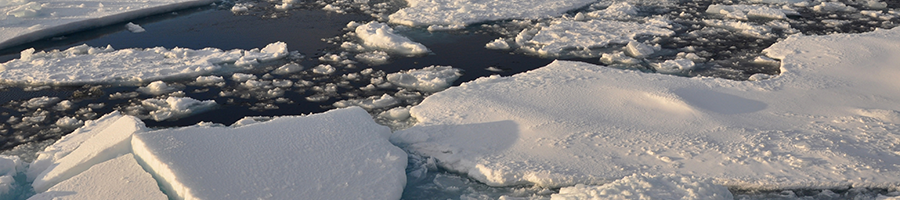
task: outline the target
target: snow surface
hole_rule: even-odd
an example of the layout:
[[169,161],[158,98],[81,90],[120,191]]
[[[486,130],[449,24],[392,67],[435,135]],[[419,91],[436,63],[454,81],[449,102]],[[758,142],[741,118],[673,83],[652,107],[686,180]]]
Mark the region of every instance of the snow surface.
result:
[[446,25],[467,25],[480,22],[508,19],[535,19],[561,15],[564,12],[582,7],[594,2],[596,0],[561,0],[551,1],[529,0],[406,0],[408,7],[403,8],[389,16],[389,22],[411,26]]
[[689,78],[614,69],[580,62],[557,61],[542,68],[509,77],[485,77],[433,94],[409,111],[418,122],[414,127],[393,133],[391,140],[417,154],[435,158],[442,167],[465,174],[490,186],[533,185],[549,187],[561,187],[579,184],[605,184],[636,173],[673,174],[711,180],[715,184],[745,189],[835,188],[856,187],[894,188],[900,185],[900,152],[900,109],[899,78],[900,28],[858,34],[838,34],[823,36],[794,35],[765,50],[767,56],[782,60],[781,75],[757,81],[736,81],[701,77]]
[[572,187],[561,188],[558,194],[551,195],[551,200],[624,199],[670,199],[693,200],[712,200],[716,199],[727,200],[735,199],[730,191],[724,186],[716,185],[708,181],[698,180],[694,177],[690,177],[671,175],[653,175],[645,173],[646,174],[634,174],[604,185],[596,186],[577,185]]
[[209,4],[215,0],[7,0],[0,4],[0,49],[2,49],[52,36],[110,25],[141,17]]
[[45,192],[37,194],[29,198],[29,200],[70,200],[81,199],[85,200],[96,199],[99,197],[114,197],[117,199],[151,199],[164,200],[169,198],[160,191],[156,181],[151,176],[148,172],[144,171],[132,154],[128,153],[98,164],[91,166],[89,169],[50,188]]
[[206,48],[198,50],[182,48],[167,49],[160,47],[141,49],[127,49],[115,50],[110,46],[102,48],[92,47],[85,45],[76,46],[62,51],[36,52],[33,48],[22,51],[19,59],[11,60],[5,63],[0,63],[0,83],[31,85],[75,85],[95,83],[110,83],[133,84],[162,79],[192,77],[230,70],[236,70],[259,63],[283,58],[289,54],[285,42],[274,42],[261,49],[241,50],[237,49],[226,51],[214,48]]
[[142,160],[168,193],[175,199],[293,199],[299,197],[310,199],[399,199],[406,181],[405,171],[407,154],[387,141],[391,131],[386,127],[376,124],[368,113],[360,108],[354,107],[329,111],[324,113],[305,116],[279,117],[263,122],[258,122],[232,127],[202,125],[140,133],[136,134],[132,142],[135,154]]

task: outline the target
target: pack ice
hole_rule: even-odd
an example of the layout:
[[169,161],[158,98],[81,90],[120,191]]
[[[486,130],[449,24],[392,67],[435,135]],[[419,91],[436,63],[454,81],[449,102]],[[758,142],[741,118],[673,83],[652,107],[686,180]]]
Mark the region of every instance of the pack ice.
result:
[[[550,187],[564,187],[579,184],[604,184],[636,174],[632,179],[655,179],[656,175],[693,177],[716,184],[743,189],[766,189],[871,187],[893,188],[900,184],[900,103],[900,82],[896,79],[900,74],[900,27],[861,34],[838,34],[822,36],[792,36],[764,50],[767,56],[781,60],[781,75],[769,78],[759,76],[753,81],[736,81],[701,77],[689,78],[614,69],[580,62],[556,61],[542,68],[509,77],[484,77],[432,95],[409,111],[419,122],[414,127],[393,133],[391,140],[415,153],[435,158],[440,166],[464,174],[492,186],[531,185]],[[608,188],[579,187],[560,190],[559,199],[579,192],[613,191]],[[685,187],[699,184],[687,180]]]
[[42,151],[26,172],[38,194],[31,199],[92,199],[104,194],[126,199],[292,199],[300,197],[314,199],[399,199],[406,181],[405,172],[407,154],[387,141],[391,130],[375,123],[367,112],[357,106],[312,115],[265,118],[253,117],[244,119],[232,126],[203,123],[193,126],[172,129],[150,130],[137,118],[115,112],[89,122]]
[[286,44],[282,42],[274,42],[261,49],[242,50],[238,49],[226,51],[214,48],[206,48],[197,50],[184,48],[178,48],[168,49],[160,47],[142,49],[136,48],[115,50],[111,46],[103,47],[92,47],[85,45],[80,45],[61,51],[57,50],[36,52],[33,48],[22,51],[19,59],[11,60],[5,63],[0,63],[0,82],[4,83],[22,85],[75,85],[96,83],[135,84],[162,79],[194,77],[224,71],[236,71],[263,62],[271,61],[283,58],[289,54]]
[[133,1],[111,0],[6,0],[0,3],[0,50],[9,47],[61,34],[65,34],[110,25],[145,16],[198,6],[207,5],[215,0],[149,0]]
[[508,19],[535,19],[561,15],[563,13],[589,4],[595,2],[594,0],[563,0],[553,1],[531,0],[407,0],[408,7],[403,8],[389,16],[389,22],[411,26],[426,26],[431,25],[448,26],[462,26],[480,22]]

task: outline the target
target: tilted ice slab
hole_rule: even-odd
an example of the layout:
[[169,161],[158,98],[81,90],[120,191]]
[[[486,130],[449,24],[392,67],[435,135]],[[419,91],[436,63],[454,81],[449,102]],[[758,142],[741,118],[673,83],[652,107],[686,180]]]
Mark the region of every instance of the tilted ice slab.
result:
[[353,21],[347,26],[355,26],[355,34],[362,40],[364,46],[370,49],[381,50],[406,56],[412,56],[424,54],[431,52],[425,46],[420,43],[414,42],[404,36],[398,34],[389,25],[375,21],[356,26]]
[[408,7],[404,8],[389,16],[389,21],[392,23],[414,26],[441,25],[466,25],[481,22],[508,19],[535,19],[561,15],[564,12],[582,7],[594,2],[596,0],[557,0],[553,1],[537,0],[407,0]]
[[216,72],[241,69],[239,67],[251,66],[260,62],[272,61],[283,58],[289,54],[285,42],[274,42],[261,49],[242,50],[238,49],[226,51],[214,48],[206,48],[198,50],[179,48],[168,49],[161,47],[142,49],[127,49],[115,50],[110,46],[103,48],[91,47],[84,45],[73,47],[63,51],[35,52],[34,48],[22,51],[20,58],[0,64],[0,82],[11,84],[42,85],[72,85],[96,83],[112,83],[133,84],[150,81],[171,78],[183,78],[210,74]]
[[192,7],[207,5],[215,0],[5,0],[0,5],[0,49],[2,49],[52,36],[105,26],[141,17]]
[[308,116],[278,117],[266,122],[259,122],[233,127],[199,125],[182,128],[161,130],[136,134],[132,142],[136,154],[158,178],[166,191],[176,199],[343,199],[399,199],[406,181],[405,172],[407,154],[387,141],[391,131],[386,127],[376,124],[364,109],[353,107]]
[[135,159],[133,155],[129,153],[101,163],[91,166],[89,169],[50,188],[46,192],[40,193],[29,198],[29,200],[68,200],[85,199],[83,200],[97,199],[100,197],[114,197],[118,199],[151,199],[164,200],[169,198],[161,192],[156,182],[150,174],[143,170]]
[[598,47],[602,47],[612,44],[626,44],[633,40],[638,36],[670,36],[676,33],[666,28],[670,24],[666,23],[649,23],[627,22],[608,20],[592,20],[584,22],[580,21],[562,20],[558,20],[534,33],[529,30],[522,31],[514,40],[520,45],[523,50],[545,56],[557,56],[562,52],[568,50],[583,50]]
[[542,68],[509,77],[490,77],[478,79],[432,95],[409,112],[420,122],[413,127],[395,133],[391,139],[416,153],[434,157],[445,168],[463,173],[489,185],[498,186],[532,184],[555,187],[583,184],[602,184],[636,173],[672,173],[711,179],[717,184],[742,188],[769,188],[897,187],[900,183],[900,103],[899,80],[900,28],[860,34],[839,34],[823,36],[792,36],[766,50],[768,56],[782,60],[781,75],[761,81],[737,81],[700,77],[690,78],[615,69],[578,62],[558,61]]

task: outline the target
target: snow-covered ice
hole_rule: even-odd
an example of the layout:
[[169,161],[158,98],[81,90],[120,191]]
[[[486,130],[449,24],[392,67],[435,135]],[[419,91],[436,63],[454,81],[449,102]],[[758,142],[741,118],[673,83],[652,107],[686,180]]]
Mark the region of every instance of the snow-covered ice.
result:
[[646,174],[634,174],[615,181],[611,183],[599,186],[593,186],[579,185],[561,188],[558,194],[551,195],[551,200],[578,200],[601,199],[671,199],[694,200],[711,200],[715,199],[726,200],[731,200],[735,198],[726,187],[692,177],[672,175],[655,175],[644,173]]
[[715,4],[709,6],[706,11],[706,13],[715,14],[720,14],[728,18],[736,19],[741,20],[747,20],[752,17],[758,18],[779,19],[785,19],[788,14],[795,15],[799,15],[796,11],[772,8],[764,6],[756,5],[729,5]]
[[19,173],[25,171],[25,163],[19,157],[13,156],[0,155],[0,196],[2,196],[10,193],[12,189],[16,186],[16,182],[14,178]]
[[127,29],[131,32],[136,33],[145,32],[146,30],[142,27],[139,25],[135,24],[131,22],[130,22],[125,25],[126,29]]
[[524,0],[407,0],[408,7],[403,8],[389,16],[390,22],[412,26],[445,25],[467,25],[480,22],[508,19],[536,19],[554,16],[558,16],[567,11],[582,7],[594,2],[596,0],[566,0],[546,1]]
[[397,86],[410,89],[427,92],[436,92],[447,88],[451,86],[453,82],[461,76],[460,70],[449,66],[431,66],[419,69],[408,70],[389,74],[385,77],[387,81]]
[[368,48],[375,49],[406,56],[412,56],[424,54],[431,52],[424,45],[412,41],[407,37],[397,34],[393,28],[383,23],[373,21],[368,23],[356,26],[355,31],[356,35],[363,41],[363,45]]
[[9,0],[0,4],[0,50],[9,47],[65,33],[70,33],[115,24],[142,17],[170,11],[211,4],[214,0],[110,0]]
[[145,119],[151,119],[155,121],[172,120],[204,112],[215,108],[218,104],[213,100],[206,100],[202,101],[188,97],[177,97],[171,96],[164,99],[154,98],[142,100],[139,104],[125,107],[123,111],[129,114]]
[[673,36],[675,32],[666,28],[669,24],[628,22],[608,20],[592,20],[584,22],[582,21],[559,20],[553,22],[549,26],[541,28],[536,32],[527,29],[523,31],[517,36],[515,40],[522,50],[544,56],[556,57],[565,51],[584,51],[593,48],[604,47],[610,44],[627,44],[639,36]]
[[33,48],[22,51],[19,59],[11,60],[5,63],[0,63],[0,82],[11,84],[36,85],[74,85],[96,83],[110,83],[133,84],[149,81],[174,78],[184,78],[210,74],[216,72],[239,70],[257,63],[270,61],[283,58],[289,54],[285,42],[274,42],[261,49],[241,50],[237,49],[226,51],[214,48],[206,48],[198,50],[179,48],[168,49],[161,47],[142,49],[126,49],[116,50],[109,46],[101,48],[84,45],[76,46],[62,51],[36,52]]
[[391,140],[415,153],[435,158],[443,168],[462,173],[491,186],[530,185],[561,187],[582,184],[605,184],[633,174],[677,174],[709,180],[715,184],[744,189],[836,188],[857,187],[893,188],[900,184],[900,156],[896,150],[900,141],[900,93],[895,92],[900,85],[895,77],[900,76],[896,63],[900,63],[900,28],[857,34],[838,34],[822,36],[791,36],[764,51],[769,57],[781,60],[781,74],[764,80],[738,81],[701,77],[689,78],[616,69],[577,62],[557,61],[542,68],[509,77],[485,77],[433,94],[409,111],[419,124],[394,133]]
[[155,179],[139,165],[133,154],[129,153],[92,166],[88,169],[74,176],[59,183],[45,191],[29,198],[29,200],[84,200],[97,199],[100,197],[114,197],[117,199],[149,199],[164,200],[169,198],[161,192]]
[[259,198],[290,199],[301,197],[311,199],[399,199],[406,181],[405,170],[407,156],[404,151],[388,142],[389,129],[374,123],[370,115],[361,108],[355,107],[329,111],[324,113],[305,116],[279,117],[267,121],[232,127],[198,125],[136,134],[132,142],[135,154],[143,161],[168,193],[177,199],[255,199]]

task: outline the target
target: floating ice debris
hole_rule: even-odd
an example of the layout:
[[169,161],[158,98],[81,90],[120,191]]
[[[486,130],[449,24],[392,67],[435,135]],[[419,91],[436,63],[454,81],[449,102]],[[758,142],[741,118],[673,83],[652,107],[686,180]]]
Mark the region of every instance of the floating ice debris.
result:
[[336,68],[328,64],[321,64],[312,69],[312,70],[314,73],[321,74],[325,75],[334,73],[336,70]]
[[54,36],[60,33],[68,33],[111,25],[118,23],[123,23],[129,20],[156,14],[198,6],[208,5],[215,0],[155,0],[133,1],[101,0],[74,1],[52,0],[28,1],[16,0],[4,0],[0,5],[0,30],[0,49],[6,48]]
[[622,19],[631,17],[638,14],[638,9],[633,5],[627,2],[622,2],[618,3],[615,3],[604,9],[590,12],[581,17],[575,16],[574,20],[579,21],[585,20],[588,17],[592,18],[611,19]]
[[30,109],[46,107],[57,103],[60,102],[60,98],[56,97],[40,96],[42,97],[38,97],[32,98],[26,101],[21,104],[21,107],[30,108]]
[[125,27],[131,32],[136,33],[145,32],[145,29],[139,25],[135,24],[131,22],[130,22],[125,25]]
[[75,128],[80,127],[85,124],[84,123],[83,121],[72,117],[67,116],[65,117],[59,118],[55,123],[56,126],[60,127],[71,128]]
[[795,15],[800,15],[796,11],[771,8],[766,6],[752,5],[729,5],[715,4],[709,6],[706,11],[706,13],[715,14],[719,14],[723,15],[727,18],[742,20],[747,20],[752,17],[758,18],[781,19],[785,19],[788,14]]
[[[781,61],[781,74],[764,80],[741,81],[707,78],[689,78],[616,69],[577,62],[557,61],[542,68],[509,77],[485,77],[433,94],[409,111],[418,122],[415,126],[394,133],[392,140],[417,154],[435,158],[441,167],[467,176],[492,186],[535,185],[550,187],[561,187],[579,184],[605,184],[636,173],[675,174],[695,177],[719,185],[742,189],[825,188],[867,187],[892,188],[900,183],[896,167],[900,162],[896,140],[899,136],[900,99],[897,64],[900,58],[900,28],[857,34],[837,34],[822,36],[794,35],[773,45],[764,51],[767,56]],[[849,96],[879,98],[845,98]]]
[[[406,56],[412,56],[424,54],[431,52],[425,46],[419,43],[411,41],[409,38],[398,34],[389,25],[375,21],[356,26],[355,31],[356,35],[363,41],[363,45],[368,48],[375,49]],[[348,25],[350,28],[352,25]]]
[[272,74],[283,75],[295,73],[303,70],[303,66],[300,65],[296,63],[291,62],[284,65],[276,69],[271,72]]
[[36,52],[32,49],[22,51],[20,58],[4,63],[0,63],[0,82],[15,84],[38,85],[74,85],[96,83],[112,83],[133,84],[149,81],[171,78],[178,78],[198,76],[217,72],[244,69],[228,66],[240,60],[258,62],[264,62],[282,58],[288,55],[285,42],[274,42],[262,49],[225,51],[214,48],[206,48],[198,50],[182,48],[167,49],[160,47],[141,49],[127,49],[115,50],[110,46],[103,48],[98,48],[81,45],[62,51]]
[[447,88],[451,86],[453,82],[461,76],[460,70],[447,66],[431,66],[420,69],[416,69],[389,74],[385,77],[388,82],[401,87],[426,92],[436,92]]
[[13,188],[17,186],[14,177],[18,175],[19,172],[24,172],[26,167],[25,163],[19,157],[13,156],[0,155],[0,196],[8,195]]
[[671,199],[694,200],[712,200],[716,199],[725,200],[730,200],[734,199],[733,194],[726,187],[714,184],[710,181],[699,180],[695,177],[671,175],[653,175],[645,173],[643,174],[634,174],[604,185],[596,186],[576,185],[576,186],[560,188],[559,193],[551,195],[551,200],[576,200],[599,199]]
[[374,51],[370,52],[366,52],[364,53],[358,54],[353,58],[355,58],[370,65],[379,65],[387,63],[390,58],[389,54],[383,51]]
[[635,22],[607,21],[608,20],[592,20],[585,22],[577,21],[559,20],[553,22],[550,26],[541,28],[535,34],[529,30],[522,31],[516,38],[516,42],[523,50],[544,56],[556,57],[565,51],[570,51],[587,50],[591,48],[607,46],[609,44],[626,44],[638,36],[671,36],[676,33],[662,26],[667,26],[668,24],[663,25],[652,23],[643,24]]
[[401,103],[397,99],[390,95],[386,94],[380,96],[374,96],[362,99],[355,99],[345,100],[339,101],[333,104],[336,107],[341,108],[353,106],[358,106],[363,108],[367,110],[371,110],[373,109],[389,107]]
[[37,194],[28,200],[82,199],[94,199],[101,197],[113,195],[117,198],[130,199],[164,200],[169,199],[159,188],[155,179],[140,166],[132,154],[128,153],[92,166],[80,173],[53,186],[45,192]]
[[225,82],[224,78],[220,76],[200,76],[198,77],[197,77],[193,83],[193,84],[204,85],[211,85],[224,86],[224,82]]
[[388,142],[389,129],[374,123],[370,115],[360,108],[335,109],[318,115],[279,117],[266,121],[231,127],[201,125],[136,134],[132,143],[135,154],[145,162],[150,172],[156,175],[167,194],[179,199],[254,199],[258,197],[277,199],[290,199],[298,197],[314,199],[399,199],[406,181],[405,170],[407,155],[400,149]]
[[[134,114],[142,118],[148,118],[156,121],[160,121],[172,119],[177,119],[209,110],[213,108],[218,104],[213,100],[209,100],[201,101],[187,97],[169,97],[165,99],[150,99],[142,100],[139,105],[137,105],[127,108],[129,114]],[[147,115],[142,113],[147,112]],[[139,114],[134,112],[139,112]]]
[[485,48],[490,49],[494,49],[505,50],[510,49],[510,47],[508,43],[503,38],[499,38],[490,42],[485,45]]
[[669,74],[682,73],[692,69],[695,67],[695,63],[691,60],[687,59],[677,59],[675,60],[668,60],[662,63],[659,63],[653,66],[656,71],[660,73],[667,73]]
[[408,7],[403,8],[389,16],[390,22],[412,26],[445,25],[450,25],[457,26],[489,21],[508,19],[534,19],[554,16],[558,16],[567,11],[582,7],[596,1],[592,0],[569,0],[547,1],[518,0],[407,0]]
[[148,86],[138,88],[137,91],[145,94],[154,95],[158,95],[177,91],[181,90],[181,87],[171,86],[166,83],[163,81],[154,81],[147,85]]

